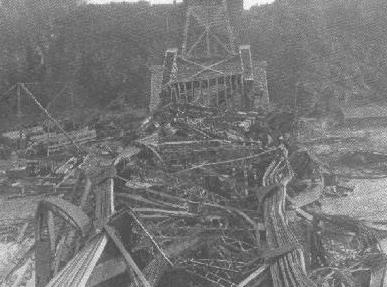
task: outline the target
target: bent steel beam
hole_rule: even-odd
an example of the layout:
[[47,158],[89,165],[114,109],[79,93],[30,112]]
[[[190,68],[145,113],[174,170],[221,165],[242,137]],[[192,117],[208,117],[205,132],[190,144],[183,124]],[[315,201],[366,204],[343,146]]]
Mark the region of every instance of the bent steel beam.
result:
[[88,230],[90,226],[91,221],[89,217],[77,206],[67,201],[60,198],[49,198],[45,199],[39,203],[37,211],[37,217],[41,216],[45,212],[49,210],[63,218],[84,235]]

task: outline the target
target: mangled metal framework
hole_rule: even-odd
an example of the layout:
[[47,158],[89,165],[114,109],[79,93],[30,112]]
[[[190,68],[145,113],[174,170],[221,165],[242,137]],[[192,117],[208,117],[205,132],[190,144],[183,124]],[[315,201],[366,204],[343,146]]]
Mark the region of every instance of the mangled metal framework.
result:
[[[197,278],[221,286],[247,286],[253,282],[264,280],[269,261],[284,253],[291,257],[286,263],[293,272],[295,280],[307,280],[303,275],[302,252],[296,243],[271,242],[268,247],[274,249],[256,261],[256,248],[263,248],[267,245],[261,239],[263,231],[278,230],[277,222],[270,222],[271,214],[264,221],[259,207],[265,202],[265,209],[276,208],[284,198],[288,178],[291,174],[291,169],[287,162],[286,150],[279,146],[264,146],[258,141],[251,139],[250,143],[243,139],[243,123],[253,125],[260,118],[253,114],[222,115],[210,110],[193,108],[189,121],[184,115],[190,111],[167,110],[160,113],[140,129],[141,138],[135,142],[137,147],[130,147],[117,158],[105,159],[93,154],[88,156],[81,166],[92,181],[93,188],[84,190],[81,199],[74,199],[79,206],[53,199],[40,203],[37,214],[37,245],[36,258],[37,286],[65,286],[71,282],[84,282],[88,286],[98,286],[105,280],[116,280],[114,284],[130,281],[141,286],[156,286],[168,270],[183,268]],[[55,234],[55,221],[53,213],[67,221],[74,228],[59,239]],[[282,223],[281,232],[286,236],[289,232],[285,227],[285,220],[281,212],[276,215]],[[102,268],[109,274],[104,279],[96,272]],[[64,241],[71,244],[70,250],[63,251]],[[268,241],[277,236],[270,232],[266,234]],[[271,204],[266,202],[272,196],[276,197]],[[141,258],[150,258],[149,263],[143,263]],[[70,262],[64,264],[65,258],[73,258]],[[106,248],[111,243],[116,251]],[[117,173],[111,168],[114,161]],[[271,190],[278,187],[281,192]],[[56,258],[52,262],[45,258]]]
[[[323,180],[318,165],[309,168],[310,159],[304,160],[305,152],[295,150],[288,157],[288,148],[280,140],[264,141],[264,137],[273,137],[281,131],[276,131],[273,116],[254,113],[219,112],[215,109],[182,106],[166,108],[155,113],[137,130],[138,138],[118,154],[104,153],[98,148],[71,162],[77,163],[61,170],[62,181],[81,174],[74,190],[66,192],[63,198],[47,198],[39,204],[36,215],[35,243],[18,266],[35,252],[36,286],[139,286],[168,286],[168,277],[189,274],[189,278],[203,286],[258,286],[268,284],[275,286],[314,286],[321,276],[329,280],[338,280],[340,273],[330,273],[326,257],[320,233],[330,229],[330,224],[364,237],[363,257],[377,242],[377,235],[366,226],[317,213],[303,208],[313,204],[321,195]],[[308,196],[293,195],[298,185],[293,182],[295,178],[314,182],[308,189]],[[298,214],[298,221],[289,217],[290,211]],[[295,228],[303,228],[302,232],[294,232]],[[283,113],[276,118],[287,119]],[[317,174],[306,171],[313,168]],[[353,273],[361,265],[355,265]],[[379,273],[375,272],[373,281]]]

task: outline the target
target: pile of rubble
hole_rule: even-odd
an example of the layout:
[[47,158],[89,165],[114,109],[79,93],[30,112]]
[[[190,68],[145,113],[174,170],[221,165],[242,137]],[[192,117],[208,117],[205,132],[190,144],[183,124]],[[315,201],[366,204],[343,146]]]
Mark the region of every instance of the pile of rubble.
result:
[[[180,286],[294,286],[380,286],[384,280],[385,258],[380,249],[380,244],[385,235],[363,222],[354,219],[322,214],[318,201],[329,187],[336,186],[335,180],[321,164],[294,143],[291,136],[292,115],[285,112],[261,113],[223,112],[213,109],[197,107],[166,106],[144,121],[136,131],[131,133],[132,141],[123,147],[113,141],[100,142],[66,163],[56,175],[56,186],[73,180],[74,187],[60,196],[45,198],[37,207],[34,249],[36,286]],[[19,279],[15,272],[31,255],[30,251],[8,273],[2,284],[12,284]],[[354,284],[363,280],[363,285]]]

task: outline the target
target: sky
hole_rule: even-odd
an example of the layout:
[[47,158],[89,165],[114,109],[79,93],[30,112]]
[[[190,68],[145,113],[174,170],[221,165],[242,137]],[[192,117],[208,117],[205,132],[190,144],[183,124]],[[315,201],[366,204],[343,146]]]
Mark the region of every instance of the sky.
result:
[[[244,0],[245,8],[247,9],[256,4],[264,4],[269,3],[274,1],[272,0]],[[135,2],[138,0],[89,0],[86,2],[91,3],[96,3],[100,4],[114,2],[121,2],[125,1],[130,2]],[[174,1],[172,0],[151,0],[149,1],[153,4],[164,3],[171,3]],[[179,0],[177,1],[180,2]]]

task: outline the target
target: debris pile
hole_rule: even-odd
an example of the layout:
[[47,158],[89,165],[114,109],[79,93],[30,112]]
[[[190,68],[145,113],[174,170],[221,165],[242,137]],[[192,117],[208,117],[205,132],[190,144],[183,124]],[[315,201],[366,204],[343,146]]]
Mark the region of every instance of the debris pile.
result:
[[[56,172],[55,183],[57,187],[69,181],[73,182],[73,188],[61,193],[60,197],[51,196],[40,202],[37,209],[34,250],[36,286],[129,286],[191,286],[294,286],[352,286],[361,279],[365,282],[362,286],[379,286],[384,279],[379,270],[381,265],[385,268],[386,260],[378,246],[385,235],[359,220],[323,214],[319,207],[319,199],[325,195],[326,187],[338,186],[337,180],[316,160],[293,143],[290,133],[292,127],[291,114],[282,112],[266,114],[229,111],[223,112],[214,109],[198,107],[167,106],[152,114],[131,136],[135,139],[128,145],[120,147],[113,141],[96,144],[88,148],[87,153],[72,158]],[[19,280],[13,268],[3,279],[3,284]],[[27,252],[18,266],[24,266],[32,254]]]

